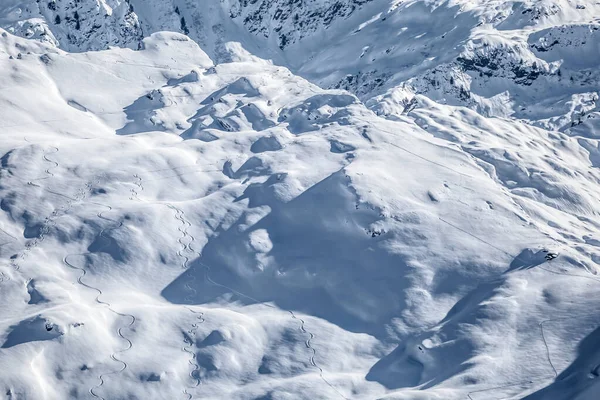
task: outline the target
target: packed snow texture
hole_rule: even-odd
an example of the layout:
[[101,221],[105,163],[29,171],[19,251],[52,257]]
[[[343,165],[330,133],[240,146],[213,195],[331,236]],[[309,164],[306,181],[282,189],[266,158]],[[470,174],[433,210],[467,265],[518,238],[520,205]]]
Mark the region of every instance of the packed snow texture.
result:
[[464,1],[316,0],[292,3],[282,0],[200,2],[132,0],[30,1],[5,0],[0,6],[0,147],[0,394],[8,399],[565,399],[590,400],[600,398],[600,201],[598,101],[598,5],[592,1]]

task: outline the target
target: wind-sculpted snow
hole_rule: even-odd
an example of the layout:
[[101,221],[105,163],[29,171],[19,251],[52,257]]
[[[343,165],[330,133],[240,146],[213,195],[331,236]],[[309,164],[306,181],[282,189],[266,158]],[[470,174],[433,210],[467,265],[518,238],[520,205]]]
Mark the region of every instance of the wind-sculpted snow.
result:
[[[159,32],[144,39],[139,51],[123,48],[74,54],[2,31],[0,35],[0,165],[0,390],[9,398],[36,399],[96,398],[181,399],[399,399],[594,398],[598,393],[598,304],[600,247],[598,149],[592,126],[585,135],[549,130],[516,120],[486,117],[465,107],[437,103],[419,94],[406,101],[393,96],[364,105],[357,96],[342,90],[324,90],[284,68],[249,54],[216,65],[194,41],[179,33]],[[448,35],[460,43],[462,33]]]
[[71,1],[63,0],[27,1],[5,0],[0,7],[0,23],[3,27],[20,36],[38,40],[68,50],[74,51],[86,49],[93,50],[104,49],[108,46],[116,46],[137,48],[141,43],[143,36],[143,30],[129,0],[83,0]]

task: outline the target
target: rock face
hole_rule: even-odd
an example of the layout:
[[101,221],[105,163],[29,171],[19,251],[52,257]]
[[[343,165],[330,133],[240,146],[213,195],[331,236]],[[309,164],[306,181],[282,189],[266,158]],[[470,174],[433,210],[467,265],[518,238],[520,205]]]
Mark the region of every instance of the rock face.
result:
[[[208,5],[190,1],[128,0],[31,0],[25,3],[9,0],[3,7],[2,27],[20,36],[37,39],[48,42],[69,51],[100,50],[109,46],[136,47],[143,36],[143,26],[153,27],[161,24],[198,38],[205,34],[192,24],[198,21],[198,14]],[[272,39],[282,50],[322,29],[327,29],[336,20],[346,18],[371,0],[261,0],[224,0],[218,4],[223,16],[231,19],[250,33],[262,39]],[[212,22],[217,26],[223,23],[215,17]],[[148,19],[140,18],[140,14]]]

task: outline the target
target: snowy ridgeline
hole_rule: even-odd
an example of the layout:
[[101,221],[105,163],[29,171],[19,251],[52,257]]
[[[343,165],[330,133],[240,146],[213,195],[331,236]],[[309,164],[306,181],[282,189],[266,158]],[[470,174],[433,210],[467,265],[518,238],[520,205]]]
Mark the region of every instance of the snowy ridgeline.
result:
[[250,55],[234,43],[227,44],[233,61],[215,65],[193,40],[176,33],[154,33],[135,51],[124,47],[97,52],[66,53],[52,45],[0,32],[0,199],[0,333],[0,393],[8,399],[475,399],[597,399],[599,391],[600,338],[598,305],[600,249],[598,147],[596,139],[545,130],[517,120],[484,117],[470,109],[436,103],[420,94],[398,115],[378,116],[347,91],[322,89],[282,68]]
[[595,0],[357,0],[230,0],[210,1],[176,0],[3,0],[0,5],[0,26],[16,35],[41,41],[68,51],[78,52],[105,49],[111,46],[141,49],[144,37],[158,31],[174,31],[184,33],[197,42],[215,62],[238,60],[241,54],[230,46],[231,42],[239,43],[249,52],[289,68],[295,73],[325,88],[342,88],[355,94],[380,116],[397,118],[417,95],[424,95],[443,104],[468,107],[485,116],[513,117],[546,129],[559,130],[574,136],[600,138],[598,94],[600,83],[600,3]]

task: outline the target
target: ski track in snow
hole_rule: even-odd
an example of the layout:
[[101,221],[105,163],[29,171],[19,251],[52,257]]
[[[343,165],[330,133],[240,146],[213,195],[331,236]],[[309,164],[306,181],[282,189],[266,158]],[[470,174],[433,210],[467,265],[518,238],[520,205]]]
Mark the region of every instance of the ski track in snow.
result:
[[[199,376],[199,365],[196,361],[196,353],[190,348],[194,345],[193,340],[197,331],[199,323],[205,322],[204,313],[194,310],[188,306],[184,307],[196,316],[197,322],[192,323],[190,329],[186,330],[189,336],[184,336],[184,343],[182,350],[191,356],[188,362],[193,369],[189,372],[189,377],[194,381],[194,385],[189,388],[185,388],[183,392],[189,400],[193,399],[193,394],[189,393],[188,389],[192,390],[198,387],[201,383]],[[195,239],[187,230],[193,225],[185,218],[185,214],[181,209],[170,203],[164,204],[174,212],[175,219],[179,221],[181,225],[178,230],[182,235],[176,240],[181,247],[176,254],[182,259],[181,268],[185,271],[189,269],[190,256],[183,253],[189,253],[193,255],[199,255],[191,246]],[[144,190],[142,177],[137,174],[133,174],[135,188],[130,189],[130,200],[136,200],[142,202],[149,203],[138,195]],[[190,293],[183,299],[187,302],[191,302],[196,293],[193,283],[196,278],[192,274],[184,286]],[[154,172],[172,169],[160,169],[149,172]],[[182,169],[188,167],[178,167]]]
[[[51,224],[55,224],[55,220],[58,216],[58,209],[55,209],[51,214],[45,218],[37,237],[27,242],[24,249],[11,257],[10,266],[14,268],[15,271],[19,271],[21,267],[20,262],[24,261],[29,253],[45,240],[45,235],[49,233]],[[53,163],[52,167],[46,169],[44,172],[50,176],[45,177],[41,177],[27,182],[28,185],[39,186],[32,182],[36,181],[48,179],[55,175],[50,170],[59,167],[59,163],[48,158],[46,152],[42,157],[45,162]],[[73,202],[78,201],[78,199],[74,199],[67,196],[63,196],[68,198],[67,202],[63,207],[63,212],[66,213],[72,206]],[[2,273],[0,276],[0,282],[11,279]],[[53,147],[54,151],[51,153],[56,153],[59,151],[58,147]],[[50,189],[44,188],[47,192],[54,193]],[[82,192],[78,190],[77,195],[82,194]],[[31,144],[25,137],[24,139]],[[14,238],[11,234],[10,236]]]
[[[86,283],[83,280],[87,273],[86,269],[82,267],[78,267],[69,261],[69,257],[73,257],[77,256],[86,257],[94,253],[89,252],[76,254],[69,254],[63,258],[63,262],[68,266],[81,272],[80,276],[77,278],[77,282],[84,287],[94,291],[97,293],[95,300],[97,303],[105,307],[120,318],[128,318],[129,322],[124,326],[117,328],[117,334],[121,340],[127,342],[125,347],[112,353],[109,357],[115,362],[122,365],[119,369],[100,374],[98,378],[100,382],[95,386],[89,389],[89,393],[94,397],[100,399],[105,400],[105,398],[96,392],[105,384],[105,377],[122,373],[129,365],[123,360],[118,358],[117,355],[120,355],[134,347],[132,341],[123,334],[123,329],[129,329],[136,323],[136,318],[133,314],[122,313],[115,310],[110,303],[100,300],[103,293],[101,289]],[[113,220],[104,216],[103,213],[112,211],[112,206],[107,205],[95,202],[88,202],[102,207],[108,208],[108,210],[97,213],[97,217],[106,221],[109,221],[112,225],[101,230],[98,236],[106,241],[105,245],[98,249],[98,251],[106,247],[111,242],[103,235],[108,231],[117,229],[124,225],[122,222]]]
[[[560,318],[552,318],[544,320],[539,323],[540,332],[546,352],[547,360],[554,374],[554,378],[558,377],[558,372],[552,360],[550,348],[548,345],[544,330],[544,324],[551,322],[564,321],[568,321],[576,319],[575,317],[562,317]],[[600,283],[600,279],[588,276],[578,275],[560,272],[552,271],[546,268],[541,268],[547,271],[556,274],[587,279],[590,279],[599,283]]]
[[[190,257],[183,252],[190,252],[194,255],[196,255],[191,246],[195,239],[187,230],[191,227],[191,223],[185,219],[183,211],[172,204],[166,206],[175,212],[175,217],[182,225],[177,229],[182,235],[177,241],[182,247],[177,253],[182,260],[181,268],[185,271],[189,269],[189,265]],[[182,349],[190,355],[189,363],[192,368],[188,376],[194,381],[194,386],[189,389],[193,390],[202,383],[198,375],[199,371],[199,365],[196,361],[196,354],[190,347],[194,345],[193,341],[198,328],[198,324],[204,322],[204,313],[193,310],[190,306],[184,307],[196,315],[197,322],[193,323],[187,333],[189,336],[184,336],[184,345]],[[190,277],[186,283],[185,286],[189,293],[185,298],[185,302],[191,302],[196,293],[193,283],[195,279],[191,273]],[[188,392],[188,387],[182,391],[191,400],[194,396]],[[189,242],[183,242],[187,239]]]
[[300,329],[304,334],[308,334],[309,338],[305,342],[306,347],[313,353],[310,357],[310,361],[311,365],[319,370],[319,375],[322,381],[332,389],[343,399],[350,400],[345,396],[331,383],[325,378],[323,369],[317,364],[315,358],[317,355],[316,349],[312,346],[311,341],[316,337],[313,333],[305,329],[305,322],[303,319],[299,318],[290,310],[287,311],[291,314],[293,319],[300,321]]
[[558,373],[552,361],[550,353],[550,350],[545,337],[544,330],[544,326],[543,328],[544,323],[559,320],[557,319],[546,319],[548,320],[541,321],[539,324],[541,336],[545,347],[548,362],[553,371],[554,375],[554,377],[558,377]]

